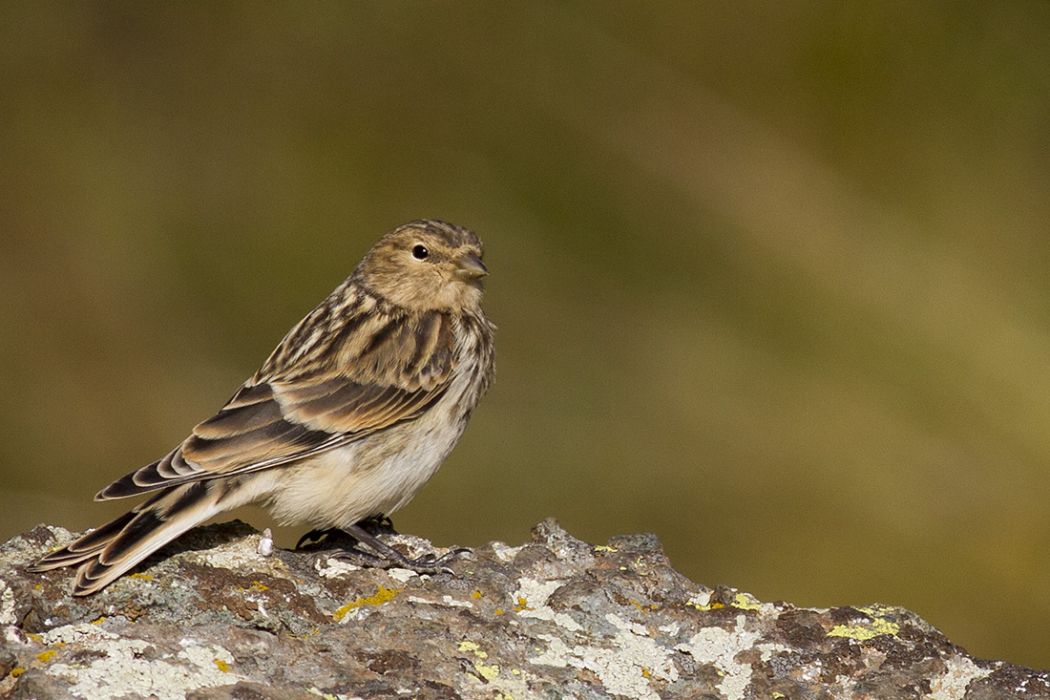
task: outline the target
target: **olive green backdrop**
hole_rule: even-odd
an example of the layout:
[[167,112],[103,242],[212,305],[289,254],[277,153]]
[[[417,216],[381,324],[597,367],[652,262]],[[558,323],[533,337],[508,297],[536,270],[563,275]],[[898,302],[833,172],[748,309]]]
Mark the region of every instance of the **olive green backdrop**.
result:
[[427,489],[396,520],[399,528],[445,544],[524,539],[531,524],[550,514],[591,542],[639,529],[658,533],[677,567],[704,584],[732,584],[762,597],[820,606],[877,601],[911,607],[975,654],[1050,668],[1050,3],[900,3],[835,1],[823,3],[98,3],[8,2],[0,6],[0,471],[0,537],[49,521],[84,529],[127,505],[90,503],[98,486],[161,455],[232,394],[291,325],[343,278],[380,233],[413,217],[441,217],[476,228],[487,244],[488,308],[498,325],[498,378],[459,447]]

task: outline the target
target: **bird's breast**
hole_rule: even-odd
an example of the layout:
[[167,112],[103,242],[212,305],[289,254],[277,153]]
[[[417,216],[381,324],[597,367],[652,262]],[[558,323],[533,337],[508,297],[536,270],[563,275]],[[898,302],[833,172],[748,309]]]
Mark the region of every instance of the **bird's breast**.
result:
[[484,339],[460,338],[457,343],[457,368],[447,391],[415,419],[380,431],[348,445],[325,452],[299,464],[287,467],[270,502],[274,516],[283,523],[306,522],[321,527],[344,527],[376,514],[390,514],[406,504],[433,475],[461,437],[472,411],[491,379],[491,351],[482,347]]

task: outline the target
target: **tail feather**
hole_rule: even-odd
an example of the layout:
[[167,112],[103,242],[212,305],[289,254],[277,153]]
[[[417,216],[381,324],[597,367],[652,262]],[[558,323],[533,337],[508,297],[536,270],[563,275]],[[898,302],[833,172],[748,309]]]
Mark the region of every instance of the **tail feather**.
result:
[[28,572],[37,573],[63,567],[75,565],[98,555],[115,535],[134,519],[135,513],[129,512],[89,532],[65,547],[48,554],[33,565],[26,568]]
[[86,596],[101,590],[160,548],[193,527],[230,508],[232,504],[220,503],[226,490],[210,482],[195,482],[166,489],[133,510],[88,533],[66,547],[44,557],[27,570],[36,572],[80,564],[73,595]]
[[70,544],[45,556],[32,566],[27,567],[27,571],[36,573],[74,565],[96,556],[142,511],[153,505],[166,494],[160,493],[143,502],[130,511],[99,527],[91,530]]

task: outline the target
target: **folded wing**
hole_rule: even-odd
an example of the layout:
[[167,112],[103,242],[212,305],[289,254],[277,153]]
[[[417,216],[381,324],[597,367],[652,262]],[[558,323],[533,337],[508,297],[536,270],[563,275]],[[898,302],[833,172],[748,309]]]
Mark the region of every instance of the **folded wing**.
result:
[[366,321],[348,317],[345,322],[353,325],[353,334],[333,332],[327,337],[342,345],[320,343],[295,352],[296,372],[292,373],[272,362],[297,329],[292,330],[259,374],[243,386],[216,415],[197,425],[190,436],[164,457],[115,481],[97,494],[96,500],[128,497],[181,484],[253,472],[304,459],[417,417],[448,391],[455,358],[450,318],[438,312],[417,317],[385,317],[372,308]]

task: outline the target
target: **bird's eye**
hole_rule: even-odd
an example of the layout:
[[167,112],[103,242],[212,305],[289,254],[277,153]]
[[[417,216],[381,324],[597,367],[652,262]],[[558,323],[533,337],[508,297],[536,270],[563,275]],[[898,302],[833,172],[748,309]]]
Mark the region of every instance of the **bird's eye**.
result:
[[422,260],[427,258],[430,254],[428,248],[421,244],[416,244],[412,249],[412,256],[418,260]]

